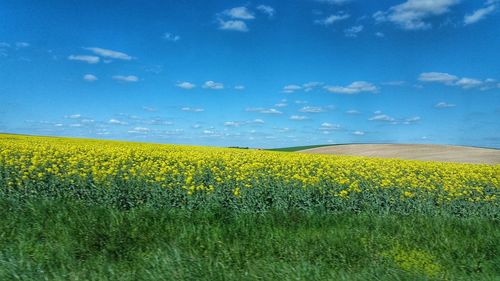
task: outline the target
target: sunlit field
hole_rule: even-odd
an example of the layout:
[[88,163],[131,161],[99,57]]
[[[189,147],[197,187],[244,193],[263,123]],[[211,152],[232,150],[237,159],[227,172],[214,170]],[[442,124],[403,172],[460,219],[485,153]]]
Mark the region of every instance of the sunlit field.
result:
[[494,280],[498,275],[499,225],[500,165],[478,165],[306,154],[236,149],[10,135],[0,135],[0,179],[2,204],[0,271],[1,279],[111,279],[116,280],[163,279],[248,280],[272,280],[277,278],[315,280],[366,280],[372,278],[426,280]]
[[87,140],[1,135],[2,150],[0,156],[1,182],[4,187],[2,192],[9,195],[60,198],[70,197],[95,203],[101,202],[124,208],[146,205],[192,208],[228,207],[237,211],[256,212],[272,209],[282,210],[295,209],[301,210],[352,211],[368,210],[374,212],[447,212],[458,215],[496,216],[500,184],[500,165],[475,165],[333,156],[326,156],[247,150]]

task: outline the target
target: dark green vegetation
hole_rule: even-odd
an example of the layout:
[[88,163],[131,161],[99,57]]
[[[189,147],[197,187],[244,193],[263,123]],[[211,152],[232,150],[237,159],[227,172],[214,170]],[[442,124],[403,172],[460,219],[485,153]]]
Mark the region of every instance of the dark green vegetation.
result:
[[288,147],[271,149],[267,149],[267,150],[272,151],[291,152],[294,152],[303,150],[315,148],[328,146],[332,146],[332,144],[324,144],[322,145],[316,145],[302,146]]
[[411,216],[340,213],[335,214],[296,212],[269,212],[262,214],[247,214],[218,209],[210,212],[173,209],[133,208],[125,211],[98,205],[86,205],[72,201],[44,201],[32,199],[22,201],[4,198],[0,200],[0,280],[496,280],[500,274],[500,229],[498,220],[483,218],[466,218],[415,215]]

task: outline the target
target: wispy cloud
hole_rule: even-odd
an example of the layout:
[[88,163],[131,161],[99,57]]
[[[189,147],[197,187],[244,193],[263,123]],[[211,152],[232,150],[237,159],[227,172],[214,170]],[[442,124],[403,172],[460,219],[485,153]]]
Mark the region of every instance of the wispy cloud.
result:
[[95,75],[91,74],[86,74],[83,76],[83,80],[90,82],[93,82],[98,80],[98,79]]
[[299,112],[308,113],[320,113],[328,111],[326,110],[328,109],[324,107],[312,106],[306,106],[299,109]]
[[358,115],[362,113],[357,110],[350,109],[352,110],[348,110],[347,109],[346,114],[353,115]]
[[30,44],[26,42],[16,42],[15,45],[17,48],[26,48],[30,46]]
[[454,104],[449,103],[445,102],[440,102],[436,104],[435,103],[434,107],[439,109],[450,108],[456,107],[456,105]]
[[301,115],[293,115],[288,119],[296,121],[301,121],[308,120],[309,118],[309,117]]
[[181,110],[187,112],[203,112],[204,110],[203,108],[199,108],[187,107],[182,107]]
[[338,14],[333,14],[323,19],[317,20],[314,21],[314,23],[323,25],[328,26],[332,25],[337,22],[345,20],[351,17],[349,16],[351,15],[344,13],[336,13]]
[[425,82],[434,82],[443,83],[448,85],[452,85],[458,78],[457,76],[446,73],[438,72],[424,72],[426,73],[421,73],[418,79],[419,80]]
[[490,14],[494,12],[497,8],[497,2],[499,1],[494,0],[490,0],[485,2],[486,6],[482,8],[476,10],[470,14],[465,15],[464,18],[464,25],[467,25],[475,23],[485,18]]
[[224,85],[223,83],[215,82],[210,80],[205,82],[202,87],[208,89],[219,90],[224,89]]
[[179,35],[176,35],[172,33],[168,32],[167,32],[163,34],[162,38],[167,41],[174,42],[176,42],[180,40],[181,39]]
[[354,131],[352,134],[356,136],[362,136],[366,134],[364,133],[366,132],[362,131],[357,130],[359,131]]
[[188,90],[195,88],[196,86],[195,84],[188,82],[183,81],[185,82],[180,82],[176,84],[176,88],[177,87]]
[[488,90],[494,88],[494,84],[496,83],[496,79],[489,79],[481,80],[473,78],[465,77],[461,78],[455,75],[439,72],[426,72],[419,75],[418,80],[424,82],[431,82],[440,83],[449,86],[456,86],[460,87],[464,89],[478,88],[481,90]]
[[344,33],[346,37],[350,37],[353,38],[358,36],[358,32],[359,34],[364,28],[364,26],[362,25],[356,25],[358,26],[353,26],[344,30]]
[[241,123],[240,122],[230,121],[226,121],[225,123],[224,121],[224,126],[229,127],[237,127],[241,126]]
[[459,3],[459,0],[407,0],[406,2],[393,6],[386,11],[378,11],[372,15],[377,22],[390,22],[395,24],[403,29],[410,30],[421,30],[431,28],[432,26],[427,20],[430,18],[442,15],[448,13],[451,7]]
[[309,83],[304,83],[302,86],[305,92],[309,92],[323,85],[325,83],[321,82],[307,82]]
[[83,116],[80,114],[72,114],[70,115],[65,115],[64,118],[69,119],[79,119]]
[[292,84],[293,85],[288,85],[284,86],[282,92],[287,93],[293,93],[302,89],[302,87],[301,86]]
[[236,19],[250,20],[255,18],[254,14],[246,7],[240,6],[241,7],[237,7],[226,10],[221,13],[231,18]]
[[325,89],[330,92],[332,93],[343,94],[357,94],[363,92],[367,92],[376,93],[378,90],[377,86],[371,83],[363,81],[356,81],[347,86],[326,86]]
[[127,60],[127,61],[132,59],[132,57],[122,52],[106,49],[95,47],[86,47],[82,49],[88,50],[99,56],[107,58],[123,60]]
[[128,123],[127,122],[116,119],[112,118],[114,119],[110,119],[108,122],[109,124],[116,125],[128,125]]
[[325,122],[321,124],[319,130],[324,131],[332,131],[341,129],[341,126],[338,124],[334,124],[326,122]]
[[113,78],[113,79],[118,81],[125,82],[135,82],[139,81],[139,78],[137,76],[131,75],[126,76],[120,75],[116,75],[111,77]]
[[128,133],[135,134],[148,134],[151,130],[149,128],[143,127],[134,127],[133,129],[128,131]]
[[250,112],[254,112],[266,114],[282,114],[282,112],[277,110],[273,108],[268,108],[270,109],[264,108],[246,108],[245,111]]
[[396,121],[395,118],[389,116],[385,114],[377,114],[372,117],[368,119],[371,121],[375,121],[390,122],[394,122]]
[[245,32],[249,31],[248,27],[244,21],[240,20],[225,20],[219,19],[219,29],[224,30],[236,31]]
[[273,7],[266,5],[259,5],[256,9],[265,14],[269,17],[273,17],[275,13],[275,9]]
[[367,120],[372,121],[374,121],[388,123],[393,125],[402,124],[409,125],[418,123],[421,119],[421,117],[417,116],[410,117],[402,119],[397,119],[381,112],[382,111],[377,111],[373,114],[376,114]]
[[241,85],[238,85],[234,86],[235,91],[236,90],[240,90],[239,91],[245,90],[245,86]]
[[142,106],[142,109],[147,112],[156,112],[157,110],[157,108],[148,106]]
[[69,60],[86,62],[87,63],[91,64],[95,64],[99,62],[100,60],[100,58],[96,56],[86,55],[71,55],[67,57]]

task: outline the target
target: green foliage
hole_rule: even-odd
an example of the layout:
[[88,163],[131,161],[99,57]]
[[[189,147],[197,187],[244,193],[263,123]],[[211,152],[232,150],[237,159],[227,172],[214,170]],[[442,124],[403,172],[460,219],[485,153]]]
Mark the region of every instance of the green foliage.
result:
[[134,208],[126,211],[108,207],[83,204],[69,200],[59,201],[26,200],[22,201],[2,199],[0,203],[0,280],[391,280],[494,280],[499,274],[500,229],[497,220],[482,218],[456,218],[418,215],[408,216],[387,214],[377,215],[366,213],[340,213],[336,214],[274,211],[260,214],[238,213],[222,208],[209,211],[154,208]]

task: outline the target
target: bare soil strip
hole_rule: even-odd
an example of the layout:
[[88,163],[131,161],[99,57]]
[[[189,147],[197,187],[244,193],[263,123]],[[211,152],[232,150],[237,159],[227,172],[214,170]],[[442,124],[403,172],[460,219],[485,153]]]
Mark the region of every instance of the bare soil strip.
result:
[[347,155],[375,157],[388,158],[394,158],[414,160],[449,162],[483,164],[500,164],[500,150],[496,149],[481,148],[460,146],[438,145],[416,144],[350,144],[346,145],[337,145],[308,149],[299,151],[303,153],[324,154]]

